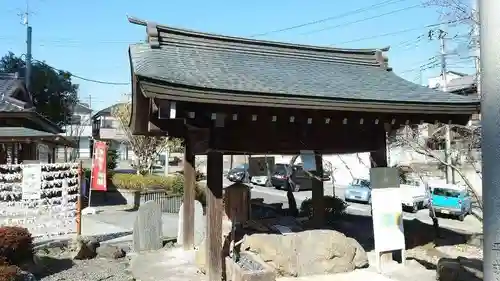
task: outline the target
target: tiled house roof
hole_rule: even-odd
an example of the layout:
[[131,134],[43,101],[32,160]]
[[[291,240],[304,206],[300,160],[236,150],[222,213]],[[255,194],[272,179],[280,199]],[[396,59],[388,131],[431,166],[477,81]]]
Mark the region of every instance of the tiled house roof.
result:
[[144,78],[153,79],[172,86],[190,88],[202,91],[216,90],[229,94],[253,94],[280,97],[302,98],[369,103],[380,103],[389,104],[394,102],[417,104],[454,104],[472,107],[479,106],[479,100],[474,97],[443,93],[406,81],[392,72],[383,53],[388,48],[378,49],[344,49],[290,44],[224,36],[198,32],[158,25],[135,19],[128,19],[134,23],[147,26],[148,42],[131,45],[129,51],[133,73],[140,79]]

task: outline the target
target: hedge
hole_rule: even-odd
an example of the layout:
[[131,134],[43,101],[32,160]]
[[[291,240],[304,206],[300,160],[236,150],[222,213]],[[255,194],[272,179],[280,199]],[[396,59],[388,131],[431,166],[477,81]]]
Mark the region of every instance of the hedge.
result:
[[[183,175],[167,176],[153,175],[127,174],[117,173],[112,176],[111,181],[116,188],[121,189],[144,191],[148,190],[161,189],[165,190],[169,194],[173,194],[182,195],[184,191],[184,179]],[[203,205],[206,201],[205,190],[197,184],[195,184],[195,188],[196,192],[195,196]]]

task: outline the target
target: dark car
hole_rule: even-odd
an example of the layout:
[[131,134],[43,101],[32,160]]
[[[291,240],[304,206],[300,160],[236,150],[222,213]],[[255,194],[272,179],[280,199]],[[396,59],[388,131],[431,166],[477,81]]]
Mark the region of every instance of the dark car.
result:
[[[271,182],[273,186],[277,189],[283,189],[287,190],[290,185],[293,191],[308,190],[312,189],[312,179],[309,174],[304,171],[301,163],[293,166],[286,164],[275,164],[275,168],[273,173],[271,177]],[[325,171],[322,178],[324,182],[325,181],[330,179],[330,173]]]
[[278,164],[280,163],[274,165],[274,170],[271,176],[271,184],[277,189],[285,189],[288,187],[290,175],[292,174],[291,166],[287,164]]
[[227,179],[232,182],[242,182],[246,183],[250,182],[251,177],[250,176],[248,170],[248,164],[241,164],[230,170],[227,175]]

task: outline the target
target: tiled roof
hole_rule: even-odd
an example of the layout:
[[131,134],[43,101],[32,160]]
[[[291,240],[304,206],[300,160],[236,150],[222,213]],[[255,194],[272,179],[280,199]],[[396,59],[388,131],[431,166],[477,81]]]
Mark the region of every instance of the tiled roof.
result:
[[39,139],[50,140],[59,144],[68,145],[74,147],[75,143],[62,136],[48,132],[33,129],[24,127],[2,127],[0,131],[0,138],[32,138]]
[[[257,93],[276,96],[288,96],[314,98],[329,98],[337,100],[350,100],[380,102],[438,103],[474,104],[479,102],[476,98],[448,93],[439,93],[435,90],[409,82],[394,74],[387,65],[387,61],[382,55],[381,50],[373,49],[354,50],[289,44],[215,35],[149,24],[147,28],[149,43],[131,45],[129,50],[131,62],[135,76],[151,78],[176,85],[218,90]],[[142,20],[130,19],[134,23],[146,25]]]
[[0,112],[5,112],[10,111],[8,112],[18,111],[22,111],[25,109],[23,108],[18,106],[4,99],[0,99]]
[[5,73],[0,73],[0,96],[4,96],[5,97],[10,96],[19,86],[19,81],[15,74]]
[[0,112],[11,111],[21,111],[25,110],[25,103],[16,99],[10,96],[15,93],[17,89],[22,86],[22,82],[20,82],[18,78],[15,74],[5,73],[0,73]]

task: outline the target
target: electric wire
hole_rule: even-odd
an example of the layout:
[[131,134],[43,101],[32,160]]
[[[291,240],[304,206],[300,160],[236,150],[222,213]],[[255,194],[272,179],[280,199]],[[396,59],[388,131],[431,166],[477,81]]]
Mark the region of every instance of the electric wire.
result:
[[45,62],[39,60],[33,59],[32,60],[34,61],[42,64],[58,72],[65,72],[69,73],[70,77],[75,77],[75,78],[89,82],[100,84],[113,85],[130,85],[130,82],[114,82],[99,80],[87,78],[77,75],[74,74],[68,71],[61,70],[50,65]]
[[384,13],[369,17],[341,24],[339,24],[334,26],[330,26],[315,30],[314,30],[300,34],[303,35],[308,35],[317,33],[342,27],[345,27],[354,24],[359,23],[370,20],[379,18],[385,16],[394,14],[412,9],[420,7],[422,7],[422,4],[417,4],[419,5],[415,5],[399,9]]
[[342,14],[329,17],[300,24],[279,29],[273,30],[266,32],[254,34],[249,36],[249,38],[260,37],[269,35],[279,33],[296,29],[304,27],[318,24],[333,20],[340,19],[349,16],[361,13],[372,9],[377,8],[383,7],[388,5],[401,2],[407,1],[409,0],[388,0],[380,3],[374,4],[369,6],[346,12]]

